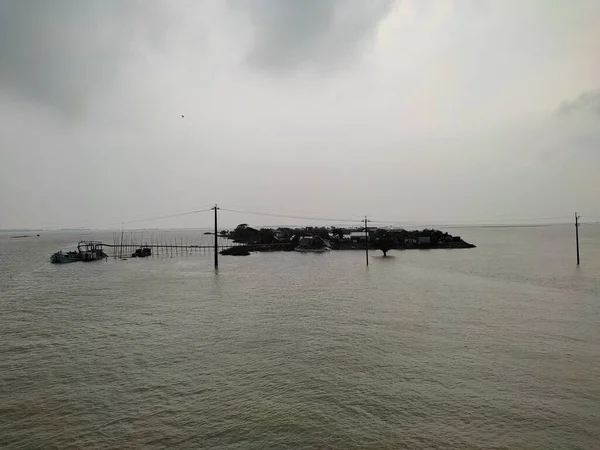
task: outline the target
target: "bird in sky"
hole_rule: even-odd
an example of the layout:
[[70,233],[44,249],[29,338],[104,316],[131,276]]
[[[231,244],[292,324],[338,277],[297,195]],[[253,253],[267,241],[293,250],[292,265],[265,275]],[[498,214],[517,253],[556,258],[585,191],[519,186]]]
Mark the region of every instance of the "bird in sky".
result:
[[181,118],[184,118],[184,115],[182,113]]

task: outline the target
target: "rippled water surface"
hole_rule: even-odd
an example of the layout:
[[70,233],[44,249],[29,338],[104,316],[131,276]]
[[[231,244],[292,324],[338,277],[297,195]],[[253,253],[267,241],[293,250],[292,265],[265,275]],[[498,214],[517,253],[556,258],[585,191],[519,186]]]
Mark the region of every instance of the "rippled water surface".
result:
[[10,449],[83,448],[87,449],[174,448],[272,449],[290,448],[525,449],[600,449],[600,226],[582,226],[582,266],[575,267],[573,227],[503,228],[448,230],[479,246],[472,250],[392,251],[387,259],[373,251],[369,268],[365,267],[364,253],[351,251],[323,254],[265,253],[244,257],[223,257],[217,274],[209,254],[54,265],[48,263],[51,252],[90,238],[112,241],[111,233],[57,233],[15,240],[0,233],[0,447]]

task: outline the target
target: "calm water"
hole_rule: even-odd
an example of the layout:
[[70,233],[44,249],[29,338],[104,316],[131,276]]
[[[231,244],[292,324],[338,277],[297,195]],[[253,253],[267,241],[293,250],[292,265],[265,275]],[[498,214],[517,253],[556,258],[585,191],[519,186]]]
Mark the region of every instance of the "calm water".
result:
[[450,230],[479,246],[471,250],[393,251],[387,259],[374,252],[368,269],[362,252],[332,252],[328,254],[265,253],[244,257],[222,257],[219,273],[212,270],[210,254],[52,266],[47,259],[52,252],[75,244],[80,238],[112,241],[112,234],[54,233],[28,239],[10,239],[8,233],[0,235],[0,447],[10,449],[83,448],[87,449],[176,448],[273,449],[291,448],[524,449],[600,449],[600,226],[582,226],[582,267],[575,267],[573,226]]

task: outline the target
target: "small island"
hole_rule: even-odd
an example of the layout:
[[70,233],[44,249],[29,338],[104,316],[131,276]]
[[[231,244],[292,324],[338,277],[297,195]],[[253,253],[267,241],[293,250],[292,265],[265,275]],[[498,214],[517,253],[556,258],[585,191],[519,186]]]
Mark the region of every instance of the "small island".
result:
[[459,236],[453,236],[448,233],[436,229],[408,230],[401,228],[383,228],[369,227],[366,232],[364,228],[316,227],[290,228],[286,227],[257,229],[245,224],[240,224],[233,230],[224,230],[220,232],[220,236],[234,241],[238,245],[222,251],[223,255],[245,256],[254,251],[307,251],[320,252],[334,250],[365,250],[365,248],[381,250],[385,257],[391,249],[401,250],[418,249],[459,249],[472,248],[476,246],[466,242]]

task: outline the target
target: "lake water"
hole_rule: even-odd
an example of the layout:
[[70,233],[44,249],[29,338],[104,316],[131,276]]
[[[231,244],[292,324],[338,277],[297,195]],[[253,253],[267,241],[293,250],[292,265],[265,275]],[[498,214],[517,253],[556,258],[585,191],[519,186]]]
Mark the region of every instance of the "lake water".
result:
[[121,449],[202,448],[237,449],[331,448],[348,449],[600,449],[600,225],[581,226],[581,266],[576,268],[573,226],[518,228],[468,228],[450,231],[479,246],[472,250],[391,251],[388,259],[373,251],[367,269],[363,252],[333,252],[326,254],[265,253],[244,257],[223,257],[217,274],[210,253],[51,266],[48,256],[55,251],[92,238],[112,242],[112,233],[44,233],[39,237],[15,239],[0,233],[0,447],[4,449]]

